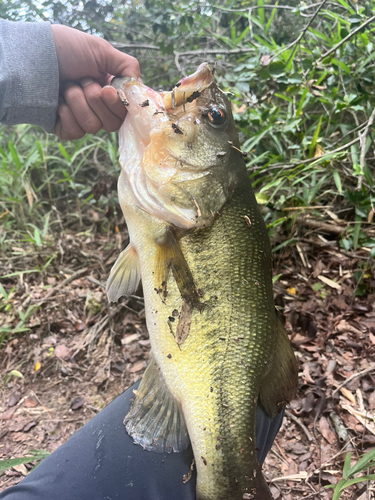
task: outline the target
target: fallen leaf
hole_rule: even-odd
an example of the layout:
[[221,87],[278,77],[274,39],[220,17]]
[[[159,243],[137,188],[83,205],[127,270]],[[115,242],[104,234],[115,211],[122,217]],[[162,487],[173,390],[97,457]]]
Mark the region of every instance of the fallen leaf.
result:
[[355,405],[356,405],[356,401],[354,396],[353,395],[349,390],[344,387],[343,386],[340,390],[341,393],[351,402]]
[[331,429],[328,421],[326,417],[322,416],[319,421],[319,429],[324,438],[329,442],[327,443],[333,444],[337,441],[335,435]]
[[375,391],[372,391],[368,399],[369,404],[369,408],[370,410],[374,410],[375,408]]
[[84,402],[84,398],[80,396],[78,397],[77,397],[72,401],[70,406],[72,410],[77,410],[81,408],[83,406]]
[[28,397],[24,400],[23,405],[24,407],[29,408],[36,407],[38,404],[38,402],[36,398],[34,397]]
[[134,373],[139,371],[143,369],[144,367],[144,363],[141,359],[140,361],[135,362],[131,368],[129,370],[130,373]]
[[54,354],[55,356],[64,360],[65,360],[69,358],[71,354],[69,348],[64,344],[59,344],[55,347],[54,352]]
[[27,432],[33,428],[37,425],[37,422],[36,421],[32,421],[28,423],[22,428],[23,432]]
[[341,285],[340,285],[334,281],[324,276],[320,275],[316,277],[318,278],[318,279],[332,288],[339,290],[343,289],[342,288]]
[[4,420],[9,420],[13,415],[16,409],[16,407],[11,407],[3,413],[2,412],[1,419]]
[[25,476],[28,474],[28,471],[24,464],[18,464],[20,465],[15,465],[11,468]]
[[8,406],[11,407],[15,406],[20,400],[21,399],[21,395],[17,393],[11,396],[10,397],[8,401]]
[[121,344],[123,345],[127,345],[139,339],[140,335],[137,333],[129,335],[128,335],[121,339]]

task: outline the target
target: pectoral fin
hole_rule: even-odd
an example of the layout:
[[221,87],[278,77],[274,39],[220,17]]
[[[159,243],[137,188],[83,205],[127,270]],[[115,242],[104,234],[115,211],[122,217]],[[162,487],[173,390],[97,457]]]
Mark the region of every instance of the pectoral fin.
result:
[[166,288],[169,272],[171,271],[176,282],[182,298],[189,304],[201,310],[204,306],[200,301],[198,292],[196,288],[192,274],[174,234],[169,230],[167,230],[163,239],[157,242],[157,247],[155,269],[155,281],[156,289],[161,291]]
[[137,391],[135,391],[136,396],[131,408],[124,420],[124,424],[128,433],[136,443],[148,450],[161,453],[164,452],[180,452],[186,449],[190,442],[184,417],[179,405],[170,392],[162,378],[159,368],[152,357],[150,363],[145,372],[142,380]]
[[138,254],[133,246],[130,243],[123,252],[121,252],[114,265],[111,270],[108,280],[106,289],[109,302],[115,302],[122,296],[128,296],[135,292],[138,287],[140,280],[140,274]]
[[275,352],[271,368],[262,382],[260,392],[261,401],[267,413],[272,418],[281,410],[283,406],[293,399],[298,387],[298,370],[296,360],[291,345],[284,327],[276,315],[275,322]]

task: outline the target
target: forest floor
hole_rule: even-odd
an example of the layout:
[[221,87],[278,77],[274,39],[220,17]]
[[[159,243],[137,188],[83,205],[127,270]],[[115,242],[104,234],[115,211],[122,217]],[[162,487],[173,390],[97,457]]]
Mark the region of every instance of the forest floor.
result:
[[[30,450],[53,451],[118,395],[141,377],[148,361],[150,345],[146,328],[142,294],[108,305],[104,287],[109,271],[125,242],[123,225],[109,236],[100,231],[101,216],[92,211],[91,219],[79,233],[65,231],[38,252],[26,243],[12,249],[12,257],[0,257],[0,276],[35,268],[55,252],[55,258],[43,272],[12,276],[1,281],[7,294],[15,287],[9,299],[4,298],[0,315],[2,331],[15,328],[20,321],[29,330],[10,337],[0,349],[0,460],[23,456]],[[329,229],[311,229],[298,219],[294,228],[295,244],[284,248],[274,259],[274,274],[279,276],[275,283],[275,300],[286,320],[286,324],[299,364],[299,392],[288,408],[283,425],[267,458],[263,470],[275,499],[294,500],[309,498],[331,499],[333,491],[323,486],[336,483],[342,477],[343,461],[347,452],[352,451],[352,463],[363,453],[375,448],[375,284],[367,251],[345,252],[339,248],[337,238]],[[27,475],[33,463],[12,467],[0,476],[0,491],[15,484]],[[375,488],[367,483],[360,483],[345,491],[341,498],[367,500],[374,498]],[[9,376],[16,369],[23,377]],[[355,296],[356,290],[364,294]]]

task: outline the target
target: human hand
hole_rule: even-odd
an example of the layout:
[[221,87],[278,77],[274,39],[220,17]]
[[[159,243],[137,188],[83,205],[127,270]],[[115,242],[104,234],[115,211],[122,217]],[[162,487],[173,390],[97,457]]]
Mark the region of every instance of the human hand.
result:
[[140,68],[136,59],[117,50],[102,38],[84,33],[62,25],[51,25],[59,67],[60,91],[63,100],[58,107],[58,117],[55,129],[55,134],[62,139],[68,140],[81,138],[87,133],[96,133],[102,128],[107,131],[115,131],[119,129],[126,115],[126,109],[118,97],[116,90],[109,85],[113,76],[130,76],[140,79]]

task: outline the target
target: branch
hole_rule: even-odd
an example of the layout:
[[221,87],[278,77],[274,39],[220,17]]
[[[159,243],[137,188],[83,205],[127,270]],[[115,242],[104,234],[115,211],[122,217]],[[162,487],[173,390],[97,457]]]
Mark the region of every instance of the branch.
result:
[[192,55],[203,54],[235,54],[251,52],[255,52],[255,48],[240,48],[238,49],[205,49],[194,51],[179,52],[175,52],[179,57],[182,56]]
[[361,190],[364,174],[365,161],[366,149],[367,136],[369,132],[369,129],[372,125],[374,121],[375,117],[375,107],[372,112],[368,121],[365,129],[361,136],[362,140],[361,148],[360,161],[360,168],[361,172],[358,179],[357,190]]
[[[344,150],[348,148],[355,143],[359,142],[359,136],[357,138],[334,150],[327,152],[320,156],[311,158],[304,160],[293,160],[292,158],[288,164],[283,163],[279,163],[273,164],[268,165],[267,170],[273,170],[279,168],[285,169],[301,165],[310,163],[318,160],[323,159],[328,156]],[[265,167],[261,166],[257,168],[256,167],[251,169],[252,171],[256,171]]]
[[[302,6],[301,8],[282,5],[261,5],[249,7],[252,9],[250,10],[256,10],[264,8],[267,9],[276,9],[297,10],[302,11],[307,10],[314,7],[315,6],[320,4],[318,3],[309,5],[305,6]],[[222,7],[218,5],[214,5],[211,7],[227,12],[246,12],[250,9],[249,8],[239,9],[233,9]]]
[[233,54],[237,54],[251,52],[255,52],[255,48],[241,48],[237,49],[205,49],[194,51],[174,52],[175,58],[175,62],[176,66],[181,73],[182,69],[180,65],[179,58],[182,56],[192,56],[202,54],[226,54],[230,55]]
[[357,28],[350,33],[335,46],[320,57],[316,62],[317,65],[320,62],[329,55],[335,51],[342,45],[355,35],[362,29],[369,24],[375,20],[375,15],[374,15]]
[[155,50],[160,50],[160,48],[156,46],[151,45],[137,44],[127,44],[119,42],[112,41],[108,42],[115,48],[120,49],[136,49]]
[[297,38],[292,42],[281,50],[270,59],[270,63],[276,57],[285,51],[289,49],[300,42],[300,41],[304,36],[317,16],[320,11],[323,7],[327,0],[323,0],[305,27]]

